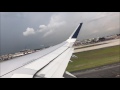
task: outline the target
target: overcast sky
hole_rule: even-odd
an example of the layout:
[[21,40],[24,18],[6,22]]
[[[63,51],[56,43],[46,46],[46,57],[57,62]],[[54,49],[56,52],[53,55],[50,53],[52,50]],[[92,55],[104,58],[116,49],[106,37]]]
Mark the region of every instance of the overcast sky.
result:
[[77,25],[81,22],[83,22],[83,25],[81,29],[80,33],[78,37],[78,40],[81,40],[91,38],[106,36],[119,33],[120,27],[119,23],[120,17],[120,13],[118,12],[1,12],[0,15],[1,15],[0,19],[1,23],[0,27],[1,33],[1,49],[2,54],[11,53],[13,53],[22,50],[26,48],[34,49],[46,46],[53,45],[60,43],[67,39],[75,29]]

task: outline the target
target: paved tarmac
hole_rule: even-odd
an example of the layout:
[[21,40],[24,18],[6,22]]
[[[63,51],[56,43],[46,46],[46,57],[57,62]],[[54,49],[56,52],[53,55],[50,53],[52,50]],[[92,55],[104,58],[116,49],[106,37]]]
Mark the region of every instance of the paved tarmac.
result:
[[112,64],[98,67],[96,68],[85,70],[84,70],[73,72],[71,73],[74,75],[78,78],[120,78],[120,63],[115,63],[117,64]]
[[[78,78],[120,78],[120,63],[115,63],[117,64],[112,64],[98,67],[91,69],[84,70],[73,72],[71,73],[74,75]],[[76,50],[75,48],[74,53],[76,53],[86,51],[97,49],[108,47],[119,45],[120,45],[120,39],[116,39],[114,40],[110,40],[106,41],[93,44],[80,46],[75,46]],[[68,75],[64,74],[64,77],[67,78],[74,78]]]

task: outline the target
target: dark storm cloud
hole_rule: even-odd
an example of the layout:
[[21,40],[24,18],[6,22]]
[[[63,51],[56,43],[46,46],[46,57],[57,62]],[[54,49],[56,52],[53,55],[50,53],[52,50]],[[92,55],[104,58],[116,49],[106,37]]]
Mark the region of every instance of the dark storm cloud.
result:
[[[44,24],[42,23],[46,24],[49,19],[49,17],[54,13],[29,13],[13,12],[5,12],[1,14],[1,41],[2,49],[2,53],[14,52],[27,48],[34,48],[35,45],[37,49],[38,48],[41,41],[40,40],[40,36],[38,40],[37,36],[25,37],[23,37],[22,33],[23,33],[25,29],[29,26],[29,27],[38,28],[36,27],[40,24]],[[45,21],[44,19],[45,17]],[[40,33],[39,35],[41,35]]]

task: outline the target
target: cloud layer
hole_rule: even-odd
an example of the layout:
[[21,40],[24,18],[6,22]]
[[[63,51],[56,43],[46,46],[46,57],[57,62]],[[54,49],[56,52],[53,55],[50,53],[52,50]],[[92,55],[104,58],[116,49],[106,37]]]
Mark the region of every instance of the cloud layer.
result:
[[63,20],[62,15],[63,14],[57,14],[52,16],[51,17],[51,18],[48,24],[46,25],[40,25],[38,30],[34,30],[33,28],[27,28],[25,32],[23,32],[23,35],[26,36],[33,35],[39,33],[44,33],[43,37],[45,37],[51,34],[56,30],[62,26],[65,25],[66,22]]
[[[87,12],[76,12],[72,13],[74,12],[67,12],[69,13],[62,12],[64,13],[60,12],[62,13],[56,13],[51,16],[49,21],[47,25],[39,25],[39,29],[37,30],[33,30],[35,29],[29,30],[31,31],[30,34],[22,34],[25,36],[32,35],[36,34],[43,33],[43,37],[49,36],[51,34],[55,33],[57,29],[58,32],[62,30],[63,31],[66,33],[71,33],[74,28],[76,28],[77,25],[81,22],[85,23],[84,24],[83,29],[84,30],[83,35],[87,35],[88,33],[85,32],[90,32],[89,35],[88,36],[98,34],[103,33],[109,31],[109,33],[119,29],[119,13],[115,12],[89,12],[91,13]],[[30,31],[25,31],[28,32]],[[69,32],[68,31],[69,29]]]

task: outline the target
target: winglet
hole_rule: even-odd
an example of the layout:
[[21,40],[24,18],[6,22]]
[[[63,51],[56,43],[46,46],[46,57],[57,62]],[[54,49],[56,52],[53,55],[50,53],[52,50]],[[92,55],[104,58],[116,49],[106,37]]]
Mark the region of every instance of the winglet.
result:
[[83,23],[80,23],[73,33],[71,35],[69,38],[70,39],[76,39],[78,35]]
[[75,31],[72,37],[70,38],[77,38],[78,35],[80,30],[83,23],[80,23],[78,27]]
[[83,23],[80,23],[73,33],[71,35],[69,38],[68,40],[67,38],[67,43],[68,41],[70,45],[68,46],[72,46],[76,40],[80,31],[81,28]]

